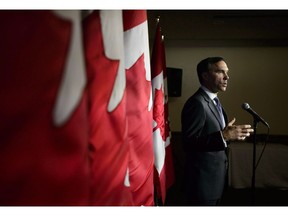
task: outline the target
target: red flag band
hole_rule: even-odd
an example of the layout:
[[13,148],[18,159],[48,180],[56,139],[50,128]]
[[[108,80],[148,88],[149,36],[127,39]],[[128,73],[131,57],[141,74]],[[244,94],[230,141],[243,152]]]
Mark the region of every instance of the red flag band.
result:
[[1,76],[0,83],[0,98],[1,102],[0,111],[0,205],[4,206],[9,205],[23,206],[28,205],[34,206],[39,205],[89,205],[89,164],[87,160],[88,139],[87,104],[83,92],[86,83],[82,47],[82,40],[80,11],[68,11],[55,13],[50,11],[8,11],[0,11],[0,27],[5,30],[0,36],[0,72]]

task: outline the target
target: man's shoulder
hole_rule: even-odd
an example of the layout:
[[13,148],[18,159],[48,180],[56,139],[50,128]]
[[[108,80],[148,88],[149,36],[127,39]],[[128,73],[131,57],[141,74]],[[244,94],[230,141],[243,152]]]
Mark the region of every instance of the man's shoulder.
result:
[[203,94],[205,94],[204,90],[202,93],[201,89],[198,89],[193,95],[189,97],[185,103],[184,107],[191,106],[192,104],[195,105],[203,103],[205,100]]
[[201,88],[200,88],[187,100],[194,100],[203,101],[207,96],[207,95],[203,89]]

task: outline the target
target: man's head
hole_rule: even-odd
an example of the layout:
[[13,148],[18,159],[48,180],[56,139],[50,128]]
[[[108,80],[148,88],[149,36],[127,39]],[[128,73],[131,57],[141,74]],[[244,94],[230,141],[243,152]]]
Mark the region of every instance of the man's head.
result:
[[226,91],[227,86],[229,77],[228,74],[228,70],[229,70],[225,61],[224,58],[220,57],[209,57],[199,62],[197,66],[197,72],[200,84],[204,86],[212,92],[214,93],[218,93],[220,91]]

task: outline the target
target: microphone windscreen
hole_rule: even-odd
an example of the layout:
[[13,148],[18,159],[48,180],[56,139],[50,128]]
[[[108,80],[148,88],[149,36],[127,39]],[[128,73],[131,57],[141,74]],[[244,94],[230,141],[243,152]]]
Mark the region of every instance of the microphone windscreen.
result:
[[248,103],[243,103],[242,106],[243,109],[246,110],[250,109],[250,107]]

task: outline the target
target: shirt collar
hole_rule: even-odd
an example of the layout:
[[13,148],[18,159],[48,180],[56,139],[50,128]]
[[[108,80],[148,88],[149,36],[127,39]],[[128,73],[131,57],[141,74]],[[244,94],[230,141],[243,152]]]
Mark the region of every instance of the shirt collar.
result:
[[216,96],[217,98],[217,94],[213,93],[204,86],[201,86],[201,87],[211,99],[212,101]]

